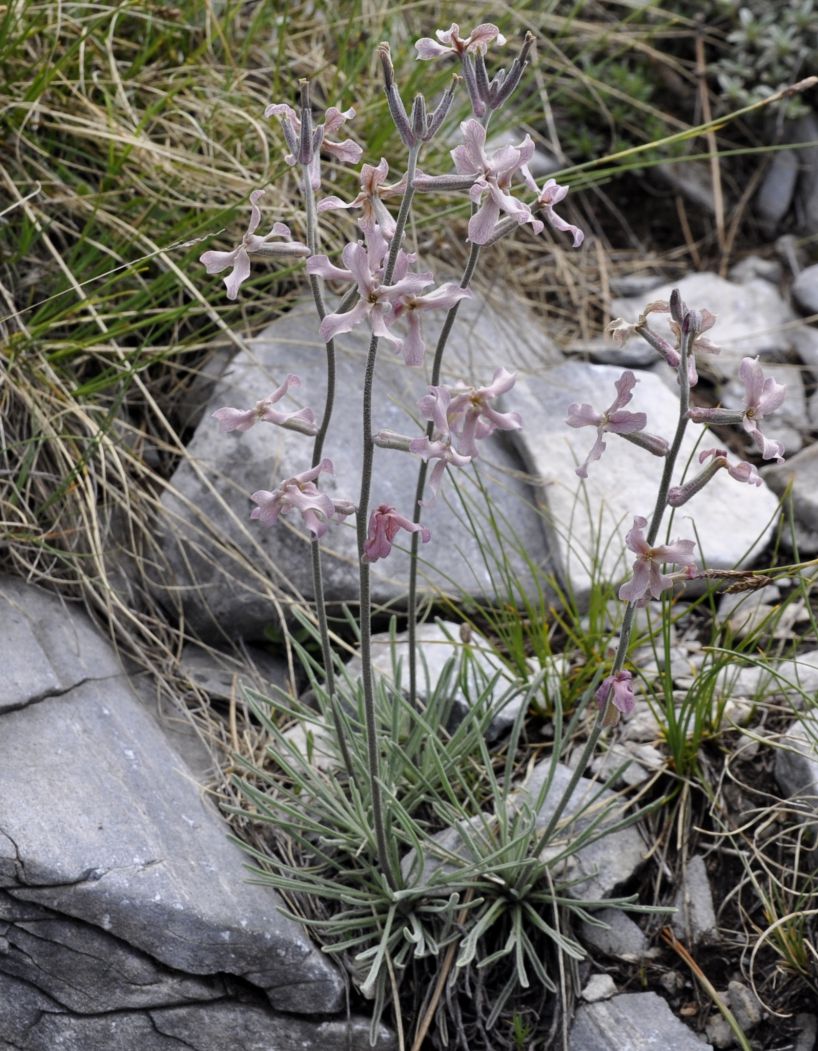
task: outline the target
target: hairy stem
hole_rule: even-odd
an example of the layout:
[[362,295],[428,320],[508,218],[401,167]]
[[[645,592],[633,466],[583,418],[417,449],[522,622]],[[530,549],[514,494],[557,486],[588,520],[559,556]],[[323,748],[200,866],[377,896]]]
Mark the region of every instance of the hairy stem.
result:
[[[363,453],[360,493],[356,517],[360,588],[360,644],[362,668],[362,678],[368,761],[375,836],[380,866],[391,889],[397,890],[398,882],[388,850],[386,822],[383,809],[380,778],[380,765],[371,659],[371,589],[370,568],[364,557],[375,445],[373,439],[372,414],[372,400],[374,373],[379,339],[374,334],[370,341],[364,378],[362,407]],[[391,283],[400,244],[412,203],[418,148],[414,146],[409,153],[406,180],[406,189],[400,208],[383,278],[384,286]]]
[[[407,606],[408,619],[409,683],[409,701],[412,706],[417,706],[417,662],[416,645],[417,623],[417,583],[418,573],[419,533],[415,532],[411,535],[410,564]],[[447,313],[437,342],[431,370],[430,384],[434,386],[439,383],[444,351],[462,301],[458,301]],[[428,472],[428,461],[420,461],[413,510],[413,522],[418,524],[421,519],[426,480]],[[477,265],[481,249],[480,245],[472,244],[469,257],[459,286],[464,289],[468,288]],[[426,435],[431,441],[435,425],[431,421],[427,424]]]
[[[339,702],[336,691],[332,652],[329,635],[323,579],[321,544],[317,537],[313,537],[310,546],[313,589],[325,676],[325,685],[340,753],[348,776],[353,777],[353,765],[343,726]],[[312,463],[313,468],[320,463],[334,405],[336,381],[336,370],[334,342],[330,339],[326,345],[326,394],[323,415],[313,444]],[[318,244],[318,225],[314,194],[307,165],[302,167],[303,174],[307,236],[307,242],[311,255],[317,254]],[[320,281],[316,275],[309,274],[308,278],[319,320],[323,320],[327,313]]]

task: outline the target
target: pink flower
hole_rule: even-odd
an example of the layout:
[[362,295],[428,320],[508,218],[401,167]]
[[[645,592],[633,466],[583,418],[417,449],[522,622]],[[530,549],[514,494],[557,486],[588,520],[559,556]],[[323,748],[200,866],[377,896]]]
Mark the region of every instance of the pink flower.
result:
[[382,503],[370,516],[368,532],[363,551],[363,561],[374,562],[389,555],[393,541],[398,531],[402,529],[410,533],[420,533],[422,543],[428,543],[431,538],[429,529],[411,521],[398,513],[394,507]]
[[389,246],[379,227],[373,226],[365,231],[367,247],[357,243],[345,245],[342,256],[346,269],[334,266],[324,255],[310,257],[307,262],[307,272],[327,279],[353,281],[358,285],[359,300],[348,312],[325,315],[319,329],[320,337],[326,342],[340,334],[348,332],[366,319],[374,335],[384,338],[401,346],[405,341],[391,331],[390,326],[395,320],[395,305],[409,297],[418,296],[423,289],[434,281],[431,272],[411,273],[407,269],[412,258],[402,251],[399,253],[392,285],[382,284],[384,267]]
[[446,466],[463,467],[471,462],[472,457],[458,453],[452,444],[452,437],[439,437],[432,440],[425,436],[421,438],[414,439],[410,442],[409,451],[427,461],[437,460],[429,478],[429,486],[435,496],[438,492]]
[[704,487],[719,470],[723,468],[737,481],[757,486],[762,485],[762,480],[755,466],[743,461],[734,464],[729,461],[727,450],[713,448],[702,451],[699,455],[699,462],[704,464],[707,459],[712,460],[699,474],[682,485],[669,489],[667,501],[668,505],[674,507],[680,507]]
[[410,366],[422,366],[426,347],[423,337],[421,323],[421,315],[424,310],[448,310],[464,298],[470,298],[472,293],[453,282],[449,282],[424,295],[406,293],[392,298],[394,320],[403,319],[408,323],[408,335],[396,345],[396,350],[403,355],[405,363]]
[[384,185],[388,172],[388,162],[382,158],[377,166],[366,164],[362,166],[360,183],[361,191],[351,202],[346,203],[336,196],[328,196],[319,203],[317,209],[319,213],[331,210],[361,208],[362,214],[358,222],[362,231],[377,224],[386,238],[391,240],[394,235],[396,227],[395,221],[382,201],[384,197],[400,194],[403,188],[398,184],[392,187]]
[[301,156],[301,117],[287,104],[270,104],[264,111],[264,117],[275,116],[280,120],[286,141],[291,152],[284,156],[285,162],[290,165],[301,163],[307,164],[313,189],[318,189],[321,183],[320,150],[322,149],[341,163],[357,164],[363,152],[363,148],[352,140],[335,141],[329,137],[336,133],[346,121],[350,120],[356,115],[353,108],[343,111],[335,107],[330,107],[325,113],[323,123],[316,126],[311,139],[307,146],[307,157]]
[[332,473],[334,469],[331,460],[325,458],[317,466],[287,479],[274,491],[259,490],[251,494],[251,500],[258,505],[250,514],[251,519],[259,520],[263,525],[274,525],[278,520],[279,516],[294,508],[301,513],[304,523],[316,538],[323,537],[338,509],[332,499],[318,490],[314,480],[323,472]]
[[593,426],[597,428],[597,437],[584,463],[576,469],[576,474],[582,478],[587,478],[589,463],[600,459],[606,448],[606,444],[603,437],[606,432],[616,433],[624,435],[643,430],[647,421],[646,413],[640,412],[636,413],[624,410],[624,406],[632,399],[632,391],[637,381],[633,372],[626,370],[616,382],[617,396],[608,408],[601,414],[595,412],[588,403],[572,403],[568,408],[569,415],[565,421],[572,427]]
[[[255,232],[261,222],[261,213],[258,203],[264,194],[265,190],[258,190],[250,193],[251,215],[247,229],[240,242],[230,252],[208,251],[202,254],[199,260],[206,268],[208,274],[217,274],[228,267],[232,267],[231,273],[223,279],[227,290],[227,297],[232,300],[236,300],[241,284],[250,276],[250,258],[255,257],[276,255],[281,256],[300,257],[309,256],[309,250],[306,245],[293,241],[289,228],[284,223],[276,222],[268,234],[259,237]],[[285,243],[271,243],[273,238],[283,238]]]
[[674,576],[662,574],[659,567],[664,563],[672,563],[695,568],[695,562],[693,555],[695,548],[694,542],[689,540],[678,540],[668,545],[649,546],[644,535],[647,519],[635,515],[633,528],[626,534],[626,546],[638,556],[633,566],[633,577],[619,588],[619,598],[640,607],[646,605],[650,597],[659,598],[662,592],[673,585]]
[[739,375],[745,387],[745,401],[743,426],[761,452],[763,460],[774,459],[782,463],[784,446],[779,442],[767,439],[762,433],[757,422],[781,406],[786,396],[786,386],[777,383],[771,376],[766,378],[757,358],[745,357],[740,364]]
[[783,462],[784,447],[780,442],[768,439],[760,430],[759,421],[781,406],[786,396],[786,386],[777,383],[772,377],[765,377],[758,358],[744,357],[740,365],[739,375],[745,387],[744,406],[740,409],[692,407],[687,414],[693,422],[719,425],[741,424],[746,432],[751,436],[763,459],[773,459]]
[[635,705],[635,698],[632,672],[625,670],[620,670],[605,678],[594,696],[602,710],[607,704],[609,697],[616,708],[625,715],[629,715]]
[[210,415],[218,421],[220,430],[224,432],[235,431],[245,432],[260,421],[268,422],[309,434],[317,433],[317,428],[312,410],[307,407],[287,414],[272,408],[287,392],[291,386],[300,386],[300,380],[295,374],[289,374],[281,386],[265,398],[257,402],[253,409],[244,410],[228,407],[220,408]]
[[447,414],[450,424],[459,423],[458,427],[453,428],[459,453],[476,459],[479,454],[475,441],[489,436],[496,430],[517,430],[522,428],[521,416],[515,412],[501,413],[491,405],[492,400],[510,391],[516,381],[516,374],[501,367],[496,370],[491,385],[453,391]]
[[535,218],[529,206],[508,194],[514,174],[524,168],[533,156],[535,145],[528,134],[519,146],[509,145],[501,147],[488,157],[485,151],[486,129],[477,119],[470,119],[460,125],[465,141],[451,152],[458,173],[462,175],[476,175],[475,180],[469,192],[471,200],[480,206],[470,220],[468,230],[469,240],[475,244],[484,244],[489,240],[502,213],[506,213],[519,224],[530,223],[535,233],[540,233],[543,228],[542,222]]
[[430,38],[419,39],[415,44],[418,59],[427,60],[450,54],[454,54],[461,58],[469,52],[485,54],[488,44],[494,42],[499,45],[506,44],[506,39],[495,24],[487,23],[479,24],[466,39],[460,37],[460,26],[454,22],[448,31],[436,30],[437,41]]
[[538,194],[534,207],[539,209],[544,213],[546,220],[552,228],[560,232],[567,232],[572,234],[574,248],[580,247],[584,240],[584,232],[578,227],[568,223],[555,213],[554,209],[567,195],[569,187],[560,185],[552,178],[547,180],[540,192],[536,183],[527,166],[521,170],[526,182],[531,191]]

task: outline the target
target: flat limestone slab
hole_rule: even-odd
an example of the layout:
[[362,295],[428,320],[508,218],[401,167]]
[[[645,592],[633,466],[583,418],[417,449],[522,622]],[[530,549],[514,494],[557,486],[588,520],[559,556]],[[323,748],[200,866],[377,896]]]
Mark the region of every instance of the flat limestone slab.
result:
[[713,1051],[712,1045],[705,1042],[673,1014],[665,1001],[653,991],[618,995],[609,1000],[581,1006],[578,1010],[569,1037],[569,1051],[669,1051]]
[[[0,715],[0,884],[15,901],[30,901],[97,926],[170,967],[196,975],[235,974],[264,990],[274,1007],[297,1012],[332,1012],[342,1004],[342,981],[328,960],[314,948],[300,927],[279,914],[280,899],[272,889],[247,883],[246,857],[227,837],[228,827],[202,794],[157,724],[132,692],[126,677],[86,678],[67,691],[38,698]],[[32,608],[76,620],[75,635],[81,639],[91,626],[81,613],[66,614],[58,600],[33,589]],[[99,656],[100,638],[88,649],[78,647],[80,666]],[[10,659],[6,636],[0,636],[0,668]],[[15,642],[35,646],[20,628]]]
[[[303,382],[286,405],[308,405],[321,414],[326,386],[324,345],[318,341],[313,305],[299,304],[250,342],[250,351],[237,355],[217,386],[210,405],[162,499],[161,529],[171,573],[155,583],[158,590],[169,584],[182,601],[188,620],[199,633],[256,636],[277,616],[271,597],[285,592],[311,597],[313,590],[308,538],[298,515],[289,515],[271,529],[249,520],[251,492],[271,488],[310,466],[313,439],[262,422],[244,434],[220,432],[208,413],[221,406],[250,407],[294,371]],[[487,500],[471,466],[455,476],[488,555],[487,566],[451,477],[446,479],[437,501],[423,512],[432,540],[421,548],[421,588],[448,594],[492,598],[498,542],[489,518]],[[504,536],[519,536],[519,551],[511,543],[507,553],[519,579],[530,581],[530,564],[551,568],[546,538],[516,453],[494,437],[485,440],[478,466]],[[337,338],[337,392],[325,453],[334,462],[335,476],[321,475],[320,488],[335,499],[358,501],[362,453],[361,410],[362,375],[369,341],[368,328]],[[428,390],[424,369],[406,367],[386,343],[381,345],[377,362],[373,406],[373,427],[419,437],[423,432],[417,420],[417,402]],[[484,314],[466,325],[471,342],[461,333],[444,372],[447,382],[489,382],[503,358],[495,354],[496,333]],[[333,525],[325,538],[325,595],[329,602],[358,602],[358,575],[354,525],[351,519]],[[387,503],[410,517],[420,458],[400,451],[377,449],[370,508]],[[372,565],[373,597],[376,602],[396,602],[406,594],[408,567],[406,534],[400,534],[389,558]],[[529,368],[534,352],[529,345],[523,352]],[[511,391],[507,408],[515,407]]]
[[[613,402],[615,382],[623,371],[615,367],[573,362],[549,370],[546,375],[521,377],[515,389],[515,407],[523,414],[525,428],[511,435],[529,469],[542,482],[540,493],[559,570],[581,604],[589,596],[594,560],[600,564],[603,577],[623,581],[630,575],[634,556],[626,549],[625,538],[636,514],[649,518],[654,507],[663,461],[614,434],[606,436],[607,448],[600,460],[591,464],[584,483],[574,471],[585,459],[597,435],[594,427],[570,428],[565,422],[571,402],[587,402],[600,412]],[[778,501],[765,485],[754,487],[737,482],[722,470],[705,488],[674,513],[670,539],[689,538],[701,545],[700,561],[715,569],[749,565],[770,539]],[[678,403],[673,394],[654,373],[633,370],[639,381],[628,409],[648,413],[648,431],[670,440],[678,419]],[[683,469],[692,456],[701,428],[690,423],[686,433],[673,484],[678,484]],[[711,436],[705,436],[699,450],[720,444]]]

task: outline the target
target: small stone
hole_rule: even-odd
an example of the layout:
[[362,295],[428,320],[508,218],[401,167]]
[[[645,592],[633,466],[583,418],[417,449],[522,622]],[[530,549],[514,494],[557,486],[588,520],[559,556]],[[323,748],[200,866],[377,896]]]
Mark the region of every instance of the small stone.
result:
[[818,1017],[811,1013],[803,1012],[796,1015],[795,1019],[796,1033],[796,1041],[792,1051],[815,1051],[818,1040]]
[[630,274],[612,275],[609,282],[612,293],[620,297],[629,297],[646,293],[659,286],[664,282],[660,274],[650,271],[641,271]]
[[587,1004],[609,999],[616,994],[617,990],[616,984],[609,974],[595,974],[589,980],[581,992],[581,997]]
[[762,1010],[760,1002],[752,990],[742,982],[735,980],[728,982],[728,999],[730,1008],[740,1027],[747,1033],[762,1021]]
[[725,1049],[733,1047],[736,1043],[736,1039],[732,1029],[724,1017],[719,1013],[714,1013],[709,1018],[705,1025],[705,1032],[713,1047],[719,1049]]
[[607,340],[599,340],[582,346],[569,348],[567,357],[572,358],[585,354],[593,362],[622,369],[629,368],[650,368],[657,363],[658,357],[656,352],[651,346],[640,339],[633,338],[620,347],[614,345]]
[[793,200],[799,169],[799,161],[796,151],[791,149],[782,149],[775,153],[766,171],[756,196],[755,203],[757,214],[767,227],[768,233],[772,233],[790,209]]
[[728,276],[731,281],[739,283],[745,283],[759,278],[776,285],[780,282],[782,275],[782,265],[778,259],[766,259],[756,255],[751,255],[734,265],[729,271]]
[[591,768],[594,774],[604,780],[609,779],[618,768],[625,767],[615,784],[634,787],[648,779],[655,770],[661,769],[664,764],[663,755],[651,745],[628,741],[622,743],[614,742],[609,745],[606,751],[596,755],[592,761]]
[[677,892],[674,904],[677,911],[672,921],[673,930],[679,938],[695,945],[713,935],[717,929],[717,925],[711,889],[704,860],[699,854],[690,858],[682,875],[682,880]]
[[810,711],[802,714],[801,718],[794,722],[780,740],[780,746],[775,749],[774,773],[780,788],[789,796],[798,796],[810,799],[818,796],[818,751],[815,744],[818,739],[818,717],[815,712]]
[[774,585],[767,585],[757,590],[745,592],[725,593],[721,598],[719,605],[719,617],[723,620],[738,639],[743,639],[760,628],[774,611],[774,605],[781,597],[781,591]]
[[215,699],[230,701],[240,697],[242,688],[247,685],[265,696],[271,685],[285,689],[288,684],[288,669],[285,661],[275,657],[258,647],[245,645],[228,652],[189,643],[183,647],[179,665],[186,676],[201,689]]
[[818,264],[814,264],[803,269],[793,281],[792,290],[793,299],[804,315],[818,315]]
[[646,936],[641,929],[627,913],[620,909],[606,908],[593,913],[594,919],[599,921],[605,926],[599,926],[583,920],[580,927],[582,940],[587,944],[610,956],[614,956],[628,960],[635,960],[644,955],[648,945]]

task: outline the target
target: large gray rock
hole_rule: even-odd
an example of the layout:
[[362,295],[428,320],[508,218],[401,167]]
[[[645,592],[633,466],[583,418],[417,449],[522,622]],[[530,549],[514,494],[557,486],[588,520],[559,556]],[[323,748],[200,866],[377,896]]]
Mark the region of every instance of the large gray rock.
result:
[[704,1042],[680,1020],[673,1015],[666,1002],[654,992],[619,994],[609,1000],[581,1006],[577,1012],[569,1037],[569,1051],[666,1051],[670,1047],[675,1051],[713,1051],[712,1045]]
[[[0,883],[17,902],[32,902],[100,928],[171,968],[203,976],[224,972],[242,977],[263,989],[274,1006],[295,1012],[329,1012],[340,1007],[343,983],[328,961],[313,947],[299,926],[279,914],[280,899],[270,888],[248,884],[242,851],[228,840],[226,825],[205,799],[124,677],[84,677],[76,685],[55,695],[37,696],[0,716]],[[31,610],[18,585],[5,585],[1,608],[26,609],[12,642],[35,652],[36,628],[27,637],[23,628],[40,614],[43,624],[62,615],[69,636],[79,640],[75,654],[81,672],[98,659],[106,671],[114,667],[81,614],[68,615],[58,601],[32,589]],[[0,667],[12,660],[5,635],[0,641]],[[71,677],[54,673],[59,683]],[[39,688],[39,670],[32,672]]]
[[[271,597],[294,594],[310,597],[313,590],[308,540],[300,522],[288,519],[269,529],[248,520],[251,491],[270,488],[310,466],[312,439],[263,423],[244,434],[221,434],[209,416],[200,425],[162,500],[161,528],[172,574],[156,584],[178,588],[188,621],[198,632],[255,635],[276,616]],[[477,487],[471,467],[456,479],[488,554],[488,566],[466,518],[452,478],[446,480],[438,500],[423,513],[433,539],[421,549],[421,585],[427,589],[484,598],[493,596],[495,535],[488,519],[486,499]],[[250,353],[240,353],[219,383],[210,407],[252,405],[292,371],[302,377],[301,397],[320,414],[325,388],[325,355],[311,307],[301,303],[252,342]],[[530,321],[484,310],[477,321],[464,305],[464,326],[456,325],[444,372],[444,381],[490,381],[497,365],[535,369],[554,356],[553,348]],[[479,468],[503,533],[510,541],[506,550],[517,577],[530,579],[530,565],[550,567],[544,534],[515,454],[497,438],[487,439]],[[335,498],[358,500],[361,457],[360,400],[368,330],[361,329],[337,340],[337,403],[324,452],[335,464],[335,477],[322,476],[321,488]],[[376,370],[374,428],[417,436],[416,402],[426,391],[423,370],[406,368],[383,343]],[[332,527],[324,540],[325,595],[330,602],[356,602],[358,571],[352,519]],[[387,503],[410,515],[420,459],[407,453],[378,449],[370,506]],[[409,558],[399,541],[389,558],[372,565],[373,597],[376,602],[393,602],[405,594]]]
[[[611,311],[613,317],[623,316],[629,322],[634,321],[649,302],[668,299],[673,288],[679,288],[684,302],[693,309],[708,309],[717,316],[717,324],[706,336],[722,348],[718,355],[703,353],[697,355],[698,371],[723,379],[732,378],[742,357],[759,355],[763,360],[785,362],[797,354],[795,333],[805,327],[790,306],[771,283],[759,278],[738,284],[729,281],[714,273],[704,272],[691,275],[634,297],[616,299],[612,302]],[[668,315],[652,314],[648,323],[660,334],[669,336]]]
[[[65,1005],[33,984],[0,974],[0,1049],[11,1051],[179,1051],[180,1047],[195,1051],[308,1051],[366,1051],[370,1047],[367,1021],[360,1019],[318,1022],[278,1014],[258,1003],[235,1000],[197,1003],[184,1000],[138,1010],[126,1008],[87,1015],[66,1009]],[[396,1043],[382,1026],[375,1034],[378,1051],[392,1051]]]
[[12,711],[51,697],[57,697],[84,682],[94,681],[101,682],[120,675],[122,670],[110,646],[103,640],[84,616],[76,615],[76,607],[45,592],[8,577],[0,578],[0,622],[3,626],[1,639],[3,672],[0,676],[0,713]]
[[[596,435],[594,428],[570,428],[565,422],[570,402],[588,402],[600,412],[611,403],[621,371],[612,367],[568,362],[540,377],[526,376],[515,388],[515,405],[527,421],[526,430],[512,434],[531,473],[542,481],[541,495],[560,571],[580,603],[586,600],[591,588],[593,558],[599,560],[602,578],[623,579],[629,575],[634,557],[625,547],[625,538],[635,515],[650,516],[655,503],[663,461],[613,434],[606,438],[607,448],[600,461],[591,464],[584,484],[576,475],[575,466],[584,461]],[[749,565],[755,552],[761,551],[771,535],[777,500],[766,488],[743,485],[721,470],[707,487],[676,512],[671,537],[696,539],[701,544],[705,563],[713,569]],[[639,382],[629,409],[648,412],[647,430],[670,440],[678,417],[678,399],[653,373],[636,372]],[[699,426],[688,426],[677,467],[676,484],[701,434]]]

